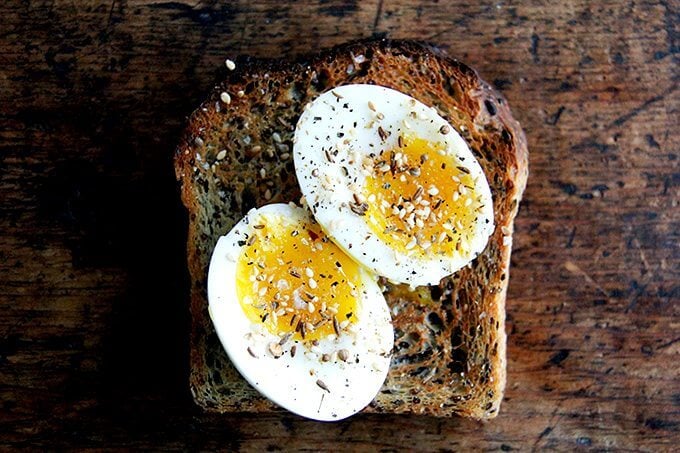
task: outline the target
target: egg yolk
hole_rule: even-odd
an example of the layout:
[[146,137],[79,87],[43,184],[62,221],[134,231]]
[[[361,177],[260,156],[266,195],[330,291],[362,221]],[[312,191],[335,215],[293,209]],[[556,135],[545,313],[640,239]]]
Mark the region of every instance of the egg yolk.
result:
[[290,334],[292,339],[311,340],[323,338],[331,334],[337,334],[351,322],[356,322],[359,305],[359,293],[362,288],[358,266],[332,242],[327,237],[317,224],[311,222],[293,223],[280,216],[261,216],[253,226],[254,231],[244,243],[237,263],[237,295],[243,310],[248,318],[255,323],[262,323],[273,335]]
[[398,148],[384,151],[374,159],[362,193],[363,200],[354,200],[363,204],[368,225],[379,238],[398,252],[417,255],[434,254],[449,256],[463,254],[469,249],[479,212],[483,206],[475,191],[475,182],[462,159],[445,153],[442,146],[416,137],[404,136],[399,138]]

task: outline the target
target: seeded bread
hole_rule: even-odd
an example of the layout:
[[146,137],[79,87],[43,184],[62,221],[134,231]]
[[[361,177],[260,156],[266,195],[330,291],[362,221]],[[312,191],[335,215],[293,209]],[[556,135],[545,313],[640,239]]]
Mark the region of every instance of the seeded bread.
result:
[[429,45],[412,41],[368,40],[345,44],[296,61],[256,60],[242,57],[191,118],[175,155],[175,173],[181,185],[181,197],[189,213],[188,262],[191,279],[191,364],[190,385],[195,401],[206,410],[222,412],[254,412],[280,410],[250,387],[232,366],[219,341],[208,316],[206,286],[208,263],[215,243],[251,208],[269,203],[296,200],[300,197],[291,154],[294,127],[304,105],[329,88],[350,83],[372,83],[397,89],[436,109],[466,140],[484,170],[493,195],[496,228],[484,252],[467,267],[435,286],[414,289],[385,282],[387,302],[392,311],[395,334],[394,353],[386,382],[366,412],[411,413],[445,416],[458,414],[484,420],[497,416],[506,380],[505,298],[508,281],[513,222],[528,174],[528,155],[525,138],[518,122],[513,119],[505,99],[480,78],[474,70]]

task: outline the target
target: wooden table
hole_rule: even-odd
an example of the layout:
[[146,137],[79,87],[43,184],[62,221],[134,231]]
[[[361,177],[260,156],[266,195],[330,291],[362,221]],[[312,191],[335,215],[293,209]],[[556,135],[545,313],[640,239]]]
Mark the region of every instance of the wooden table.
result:
[[[680,438],[680,153],[678,71],[679,4],[671,1],[600,2],[472,1],[457,5],[434,1],[302,1],[294,5],[278,1],[192,1],[28,2],[8,0],[0,5],[0,446],[5,447],[85,447],[201,449],[502,449],[677,449]],[[529,183],[517,223],[508,305],[509,329],[509,375],[505,400],[498,418],[485,424],[459,418],[443,419],[403,416],[357,416],[338,424],[319,424],[288,415],[204,415],[193,405],[188,389],[188,282],[184,254],[186,221],[172,170],[172,154],[186,117],[208,91],[227,57],[243,54],[281,58],[365,36],[428,39],[478,69],[484,78],[503,91],[526,132],[531,153]]]

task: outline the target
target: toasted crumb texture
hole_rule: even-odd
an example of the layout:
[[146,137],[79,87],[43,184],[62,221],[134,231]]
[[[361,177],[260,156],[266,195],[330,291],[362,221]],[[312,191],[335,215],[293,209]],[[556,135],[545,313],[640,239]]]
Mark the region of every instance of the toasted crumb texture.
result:
[[457,414],[483,420],[497,416],[506,380],[505,298],[508,282],[513,222],[527,178],[528,158],[525,137],[518,123],[512,117],[505,99],[468,67],[429,45],[411,41],[369,40],[343,45],[294,62],[239,59],[225,81],[216,86],[207,100],[190,117],[188,127],[176,151],[175,170],[190,220],[187,249],[191,283],[191,390],[196,402],[206,410],[251,412],[280,410],[249,386],[233,368],[218,339],[209,318],[206,287],[208,265],[214,244],[251,208],[274,202],[297,201],[300,196],[292,160],[293,130],[305,104],[332,87],[352,83],[372,83],[399,90],[433,107],[462,135],[485,171],[493,196],[496,228],[484,252],[469,266],[435,286],[410,289],[406,286],[385,283],[387,301],[392,311],[395,333],[394,354],[386,383],[366,412],[413,413],[446,416]]

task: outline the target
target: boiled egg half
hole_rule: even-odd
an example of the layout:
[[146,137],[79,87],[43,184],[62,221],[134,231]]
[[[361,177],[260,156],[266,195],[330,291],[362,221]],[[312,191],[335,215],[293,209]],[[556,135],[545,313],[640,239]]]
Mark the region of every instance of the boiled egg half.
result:
[[362,266],[393,281],[413,285],[434,284],[468,264],[484,249],[494,228],[491,192],[482,168],[459,133],[432,108],[398,91],[376,85],[347,85],[335,88],[321,95],[306,106],[297,124],[294,139],[294,160],[297,177],[306,202],[316,219],[331,239]]
[[329,239],[307,210],[291,204],[271,204],[251,211],[226,235],[219,239],[211,259],[208,278],[209,312],[221,342],[232,362],[245,379],[262,394],[284,408],[308,418],[327,421],[343,419],[357,412],[370,403],[381,387],[388,371],[393,340],[393,333],[388,307],[374,276],[354,261]]

